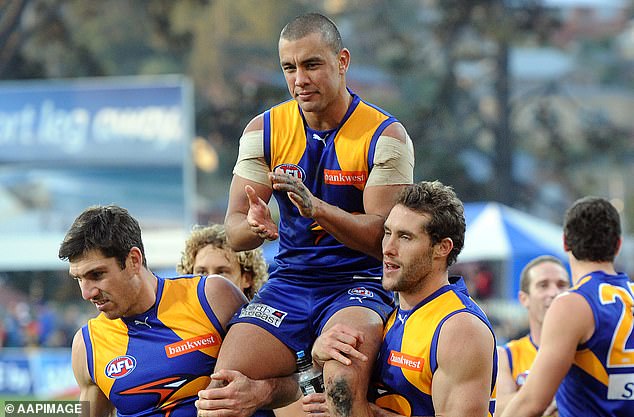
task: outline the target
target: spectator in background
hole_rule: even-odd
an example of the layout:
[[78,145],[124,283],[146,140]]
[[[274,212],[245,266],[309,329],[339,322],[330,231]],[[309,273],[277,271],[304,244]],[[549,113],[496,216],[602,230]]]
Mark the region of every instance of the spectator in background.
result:
[[106,415],[114,409],[121,415],[155,415],[196,416],[195,402],[198,392],[209,384],[228,321],[247,300],[238,288],[225,278],[218,276],[190,276],[167,279],[157,277],[148,269],[139,224],[125,209],[117,206],[94,206],[87,209],[76,218],[61,244],[58,255],[60,259],[70,261],[69,273],[79,284],[82,298],[93,303],[101,313],[76,332],[72,345],[72,368],[80,388],[80,400],[90,401],[91,415]]
[[559,417],[591,416],[632,417],[634,408],[634,355],[632,333],[634,325],[634,287],[628,276],[615,270],[614,260],[621,247],[621,226],[618,212],[606,199],[594,197],[587,197],[576,201],[567,211],[564,220],[564,248],[568,253],[574,287],[556,298],[545,314],[539,351],[524,385],[507,405],[502,417],[540,416],[550,403],[555,393]]
[[475,287],[475,293],[474,298],[481,300],[489,298],[493,295],[493,291],[494,277],[492,272],[486,264],[480,264],[478,269],[473,278]]
[[[524,383],[535,358],[541,341],[541,332],[545,314],[555,297],[570,287],[570,279],[563,263],[556,257],[545,255],[531,260],[523,269],[520,276],[520,290],[518,294],[519,301],[528,311],[529,334],[519,339],[512,340],[503,346],[498,348],[498,376],[496,412],[501,415],[508,402]],[[554,410],[554,406],[547,411],[547,416]]]
[[256,292],[267,279],[267,266],[260,248],[246,251],[235,252],[228,246],[224,226],[220,224],[213,224],[209,226],[196,225],[193,229],[185,244],[180,263],[176,267],[177,273],[182,274],[209,275],[216,274],[224,276],[240,288],[248,299],[252,299]]

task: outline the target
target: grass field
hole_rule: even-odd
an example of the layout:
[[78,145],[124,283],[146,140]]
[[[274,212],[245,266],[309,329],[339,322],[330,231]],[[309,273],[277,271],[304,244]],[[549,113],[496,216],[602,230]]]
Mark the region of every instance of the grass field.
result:
[[0,401],[31,401],[40,400],[34,396],[0,396]]

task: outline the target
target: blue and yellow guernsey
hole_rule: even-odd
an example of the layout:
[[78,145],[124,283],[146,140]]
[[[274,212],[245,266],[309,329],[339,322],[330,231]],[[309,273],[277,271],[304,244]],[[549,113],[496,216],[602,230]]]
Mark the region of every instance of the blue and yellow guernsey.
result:
[[188,276],[171,279],[158,278],[157,299],[155,305],[145,313],[136,316],[113,320],[109,320],[102,314],[88,322],[82,329],[87,352],[88,369],[93,380],[115,407],[119,416],[196,416],[195,402],[198,391],[208,386],[224,333],[223,329],[208,303],[204,290],[206,278]]
[[504,349],[507,355],[510,369],[513,379],[519,388],[524,384],[537,354],[537,348],[529,334],[519,339],[509,341],[508,343],[504,345]]
[[[411,310],[396,309],[391,315],[384,330],[384,338],[377,360],[370,397],[378,406],[405,416],[430,416],[435,415],[432,399],[432,379],[437,367],[437,346],[439,334],[442,326],[447,319],[458,313],[465,312],[475,315],[487,325],[493,334],[491,326],[485,314],[469,296],[462,277],[452,277],[452,284],[444,286],[432,294]],[[495,386],[497,375],[497,357],[496,348],[491,351],[493,358],[493,369],[491,377],[491,397],[488,416],[492,416],[495,410]]]
[[570,291],[582,295],[590,306],[594,317],[595,327],[594,333],[588,341],[578,347],[573,364],[557,391],[556,399],[560,417],[587,416],[633,417],[634,411],[634,285],[625,274],[609,275],[602,272],[593,272],[580,280]]
[[[313,130],[308,126],[296,101],[292,100],[276,106],[264,113],[264,157],[271,171],[278,169],[301,179],[306,187],[317,197],[350,213],[364,213],[363,194],[372,166],[377,140],[385,128],[397,120],[386,112],[361,100],[357,95],[353,94],[353,101],[341,123],[336,129],[325,131]],[[382,266],[380,261],[362,253],[348,248],[324,231],[314,220],[302,217],[285,193],[273,191],[280,210],[279,239],[279,251],[275,259],[278,265],[271,278],[279,277],[293,279],[300,277],[304,280],[350,280],[352,276],[381,277]]]

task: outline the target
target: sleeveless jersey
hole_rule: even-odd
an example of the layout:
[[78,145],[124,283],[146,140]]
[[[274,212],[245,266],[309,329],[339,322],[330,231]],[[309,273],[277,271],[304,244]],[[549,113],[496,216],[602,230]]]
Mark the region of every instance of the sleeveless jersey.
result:
[[519,388],[524,384],[537,354],[537,348],[529,334],[519,339],[509,341],[504,347],[508,358],[509,365],[513,379]]
[[560,417],[589,415],[597,416],[630,417],[634,415],[634,285],[625,274],[608,275],[603,272],[594,272],[582,278],[570,291],[582,295],[591,307],[595,323],[595,331],[589,340],[578,347],[572,367],[559,387],[556,397]]
[[189,276],[170,279],[158,278],[156,304],[146,312],[136,316],[113,320],[109,320],[102,314],[88,322],[82,329],[87,352],[88,368],[92,379],[115,406],[118,416],[166,416],[175,417],[196,415],[195,401],[199,390],[207,388],[214,368],[224,332],[206,299],[204,288],[206,279],[199,276]]
[[[264,156],[271,170],[279,169],[298,178],[317,197],[350,213],[364,213],[363,193],[372,165],[377,140],[385,128],[397,120],[386,112],[363,101],[353,93],[353,101],[338,128],[327,131],[315,131],[308,126],[296,101],[291,100],[274,107],[264,113]],[[271,274],[271,278],[279,277],[291,279],[314,280],[326,278],[332,280],[349,280],[355,275],[359,276],[380,277],[382,273],[382,265],[379,260],[346,247],[326,232],[312,219],[302,217],[285,192],[280,192],[273,190],[280,211],[279,234],[279,251],[276,257],[277,268]]]
[[[440,330],[445,321],[456,313],[467,312],[474,315],[484,322],[493,334],[492,328],[485,314],[469,296],[462,277],[454,283],[442,287],[411,310],[398,309],[390,316],[384,331],[384,339],[380,349],[370,394],[372,400],[379,406],[405,416],[426,416],[435,415],[432,400],[431,388],[433,375],[437,368],[437,346]],[[495,407],[495,384],[497,376],[497,351],[493,348],[493,370],[491,378],[491,399],[489,405],[489,416],[493,415]]]

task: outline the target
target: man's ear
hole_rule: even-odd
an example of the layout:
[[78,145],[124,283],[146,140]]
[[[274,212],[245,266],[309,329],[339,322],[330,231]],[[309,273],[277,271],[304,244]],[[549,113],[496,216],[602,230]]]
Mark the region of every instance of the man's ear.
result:
[[134,273],[139,273],[141,268],[143,265],[143,255],[141,251],[138,247],[132,247],[129,252],[126,261],[126,267],[131,267]]
[[434,256],[439,257],[447,257],[453,248],[453,242],[451,238],[445,237],[447,238],[443,238],[440,242],[435,245],[433,250]]
[[350,62],[350,53],[348,49],[347,48],[343,48],[339,53],[338,59],[339,67],[339,73],[342,75],[346,73],[348,69]]
[[521,290],[519,291],[518,292],[518,299],[521,304],[525,307],[527,308],[528,306],[528,300],[529,294],[525,293],[525,292]]
[[254,282],[253,273],[252,271],[246,271],[242,272],[242,277],[244,284],[244,288],[250,288],[254,286]]

